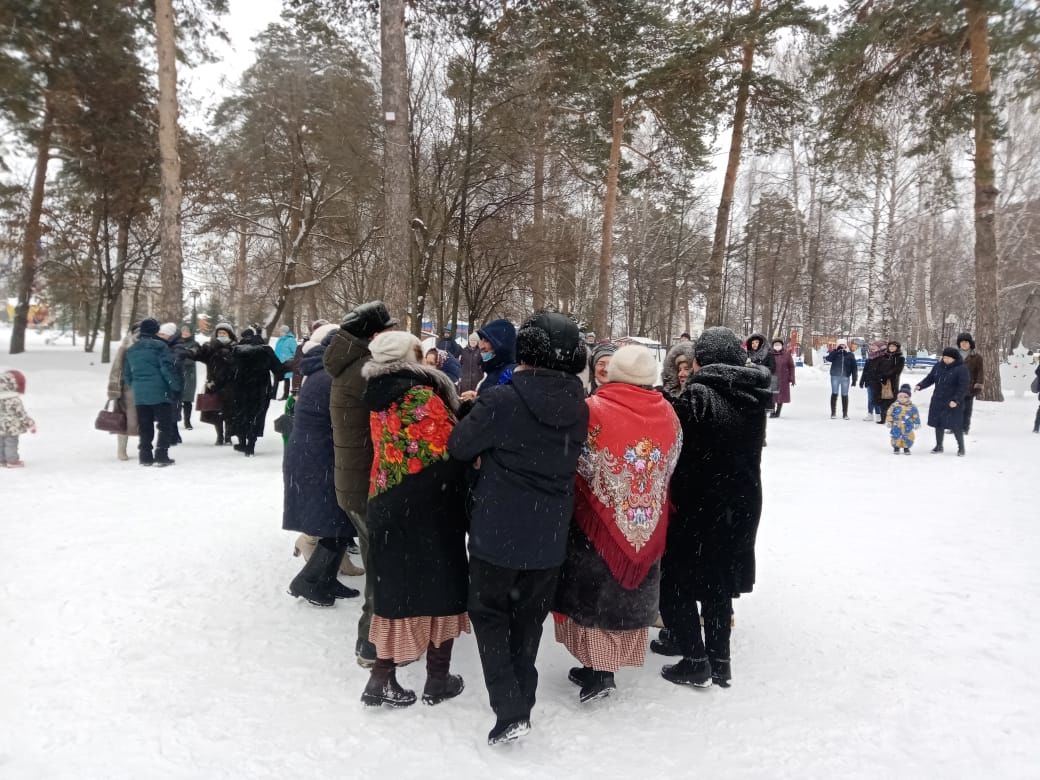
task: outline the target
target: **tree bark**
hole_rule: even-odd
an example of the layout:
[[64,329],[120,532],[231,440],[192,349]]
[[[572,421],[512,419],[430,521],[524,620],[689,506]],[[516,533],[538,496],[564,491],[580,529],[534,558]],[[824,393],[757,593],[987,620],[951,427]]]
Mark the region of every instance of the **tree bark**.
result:
[[[248,224],[243,221],[239,230],[239,237],[234,276],[232,295],[232,310],[235,327],[241,329],[245,323],[245,303],[246,269],[248,254]],[[216,322],[210,325],[215,326]]]
[[625,119],[623,111],[622,95],[618,93],[613,96],[611,124],[612,138],[607,173],[601,246],[598,269],[598,285],[593,317],[593,329],[599,339],[610,338],[611,277],[613,254],[613,234],[619,176],[620,154]]
[[991,100],[990,56],[986,4],[981,0],[965,0],[971,59],[971,88],[975,98],[974,116],[975,256],[976,342],[984,364],[983,387],[980,400],[1003,401],[999,368],[997,249],[995,218],[998,191],[995,182],[993,151],[994,119]]
[[159,92],[158,112],[159,116],[160,186],[160,246],[161,250],[160,277],[162,289],[159,307],[162,319],[178,322],[182,319],[183,280],[180,213],[182,197],[181,180],[181,167],[178,149],[178,108],[176,62],[176,25],[172,0],[155,0],[155,11]]
[[[405,0],[382,0],[380,4],[381,26],[381,85],[385,127],[383,171],[384,179],[384,259],[389,269],[385,293],[387,305],[392,313],[404,319],[416,302],[412,298],[407,270],[410,266],[412,239],[409,216],[411,192],[411,180],[409,139],[408,90],[405,27]],[[418,323],[411,323],[413,331]]]
[[[714,237],[708,267],[708,285],[705,320],[705,328],[723,324],[723,277],[731,207],[740,160],[749,96],[755,46],[755,38],[749,37],[744,44],[741,67],[741,76],[737,94],[731,140],[721,199],[717,214]],[[761,10],[761,0],[754,0],[751,13],[754,20]]]
[[35,171],[28,215],[22,247],[22,265],[18,280],[16,306],[9,352],[14,355],[25,351],[25,337],[37,266],[37,251],[41,236],[41,221],[47,170],[50,157],[50,148],[53,129],[53,111],[49,93],[45,97],[43,119],[37,144]]
[[545,308],[545,282],[546,272],[545,263],[546,241],[544,218],[546,142],[545,120],[543,114],[537,125],[538,134],[533,153],[533,185],[534,189],[533,216],[531,230],[532,238],[529,257],[533,310],[538,311]]

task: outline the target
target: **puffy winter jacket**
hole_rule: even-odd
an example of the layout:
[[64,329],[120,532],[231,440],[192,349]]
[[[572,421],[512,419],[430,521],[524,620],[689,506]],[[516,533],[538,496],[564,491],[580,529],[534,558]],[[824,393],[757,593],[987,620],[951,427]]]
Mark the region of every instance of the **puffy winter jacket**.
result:
[[127,349],[124,361],[124,382],[132,388],[136,406],[146,406],[160,404],[178,399],[181,391],[182,379],[175,366],[174,357],[166,342],[154,336],[142,336],[136,343]]
[[492,388],[509,382],[516,364],[516,328],[507,320],[493,320],[477,331],[478,335],[492,344],[495,353],[493,358],[483,362],[483,369],[485,377],[479,388],[478,392],[482,394],[488,391]]
[[830,372],[830,376],[851,377],[851,385],[857,384],[858,371],[858,367],[856,358],[854,354],[846,350],[838,350],[836,349],[825,356],[824,360],[831,363]]

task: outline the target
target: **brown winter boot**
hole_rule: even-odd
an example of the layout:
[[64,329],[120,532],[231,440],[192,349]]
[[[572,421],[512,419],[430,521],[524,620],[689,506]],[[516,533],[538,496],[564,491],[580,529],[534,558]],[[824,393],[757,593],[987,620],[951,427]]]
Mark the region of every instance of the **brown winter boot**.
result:
[[370,678],[361,698],[362,703],[368,706],[379,706],[384,704],[396,708],[410,706],[416,702],[416,697],[413,691],[402,688],[396,679],[396,666],[393,660],[378,658],[370,673]]
[[460,695],[464,688],[464,682],[461,676],[449,674],[452,649],[454,640],[448,639],[437,648],[430,642],[427,651],[427,679],[425,684],[422,698],[424,704],[435,705]]

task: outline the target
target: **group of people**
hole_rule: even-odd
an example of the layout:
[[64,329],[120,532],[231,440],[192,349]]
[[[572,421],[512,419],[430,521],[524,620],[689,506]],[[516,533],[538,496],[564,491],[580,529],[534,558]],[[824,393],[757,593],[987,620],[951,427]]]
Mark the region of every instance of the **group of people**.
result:
[[126,417],[126,431],[117,435],[117,458],[128,461],[128,437],[138,436],[138,462],[143,466],[170,466],[175,464],[168,450],[182,441],[177,425],[182,422],[186,430],[192,430],[191,418],[197,385],[195,364],[201,362],[208,368],[201,401],[200,420],[217,428],[216,445],[231,444],[246,456],[254,456],[257,437],[263,436],[268,407],[280,381],[289,381],[293,359],[282,360],[256,331],[247,327],[237,338],[232,325],[219,322],[210,341],[200,344],[187,324],[180,328],[174,323],[160,324],[155,318],[147,318],[132,326],[122,341],[109,374],[108,397]]
[[732,675],[729,643],[733,598],[751,590],[755,580],[754,546],[761,507],[760,460],[767,412],[776,411],[770,373],[751,363],[737,335],[724,328],[711,328],[666,365],[659,384],[656,358],[639,345],[587,349],[575,322],[559,313],[537,313],[518,328],[505,319],[488,322],[472,336],[470,346],[482,371],[474,386],[466,385],[466,363],[460,360],[460,380],[445,371],[440,344],[435,355],[401,329],[384,304],[374,301],[352,310],[341,325],[319,328],[307,339],[295,421],[285,452],[283,527],[318,540],[288,591],[322,607],[359,594],[336,579],[356,538],[366,579],[355,651],[359,664],[371,670],[361,700],[368,705],[409,706],[419,698],[396,680],[396,668],[426,656],[423,702],[435,705],[462,694],[464,681],[450,670],[453,644],[463,634],[474,632],[495,722],[487,738],[491,745],[514,740],[529,732],[538,679],[536,659],[546,617],[552,612],[555,637],[579,662],[568,674],[583,703],[611,694],[619,668],[644,664],[649,631],[660,616],[665,626],[650,649],[680,659],[662,669],[663,678],[678,685],[729,686]]

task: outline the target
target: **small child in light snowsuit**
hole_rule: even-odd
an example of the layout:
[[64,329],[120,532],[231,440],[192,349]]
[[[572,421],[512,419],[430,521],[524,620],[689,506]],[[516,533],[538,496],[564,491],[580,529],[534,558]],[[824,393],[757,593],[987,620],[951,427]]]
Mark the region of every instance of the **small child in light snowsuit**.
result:
[[915,430],[921,427],[922,421],[918,410],[911,400],[911,387],[907,384],[903,384],[899,389],[896,402],[891,405],[888,412],[886,423],[890,430],[890,441],[894,454],[899,454],[901,450],[904,454],[909,455],[915,439]]
[[18,445],[19,435],[28,432],[36,433],[36,425],[33,419],[28,416],[19,395],[24,394],[26,385],[24,374],[16,369],[0,374],[0,467],[15,468],[23,467],[24,463],[19,458]]

